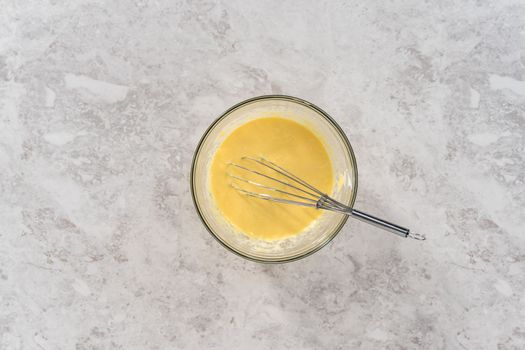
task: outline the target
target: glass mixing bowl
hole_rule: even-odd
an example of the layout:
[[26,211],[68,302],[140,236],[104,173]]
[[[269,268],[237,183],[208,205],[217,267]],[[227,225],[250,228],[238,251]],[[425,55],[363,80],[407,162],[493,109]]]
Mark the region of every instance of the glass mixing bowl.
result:
[[269,95],[252,98],[235,105],[222,114],[206,131],[199,143],[194,155],[191,171],[191,187],[193,199],[198,213],[207,229],[224,247],[243,257],[257,262],[275,263],[292,261],[309,255],[323,247],[334,238],[346,222],[348,216],[326,211],[306,229],[298,235],[280,240],[268,241],[260,240],[246,235],[238,230],[223,217],[216,206],[211,194],[210,168],[214,154],[223,141],[233,130],[251,120],[263,117],[277,116],[293,120],[313,130],[323,142],[332,162],[334,177],[334,189],[327,195],[353,208],[357,190],[357,167],[355,157],[351,146],[343,131],[327,113],[311,103],[295,97],[280,95]]

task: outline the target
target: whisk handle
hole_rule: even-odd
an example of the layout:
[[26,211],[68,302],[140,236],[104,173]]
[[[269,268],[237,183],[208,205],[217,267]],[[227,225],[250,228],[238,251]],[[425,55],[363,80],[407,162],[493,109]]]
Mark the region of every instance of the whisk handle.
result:
[[376,217],[353,208],[351,210],[351,215],[356,218],[362,221],[373,225],[403,237],[409,236],[410,230],[382,219]]

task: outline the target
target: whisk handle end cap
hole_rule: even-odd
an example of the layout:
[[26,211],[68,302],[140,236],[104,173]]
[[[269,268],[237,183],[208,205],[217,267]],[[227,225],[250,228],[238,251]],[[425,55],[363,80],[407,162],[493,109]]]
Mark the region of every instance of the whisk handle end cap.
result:
[[412,238],[418,240],[426,240],[426,236],[418,233],[409,232],[407,236],[407,237]]

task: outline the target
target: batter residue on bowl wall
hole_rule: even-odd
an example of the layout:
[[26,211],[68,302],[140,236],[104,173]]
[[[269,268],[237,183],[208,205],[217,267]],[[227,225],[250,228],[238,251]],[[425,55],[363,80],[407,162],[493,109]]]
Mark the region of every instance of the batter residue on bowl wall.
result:
[[[243,156],[261,156],[276,163],[326,193],[330,193],[333,185],[333,173],[330,158],[322,143],[312,130],[292,120],[276,117],[255,119],[235,129],[218,148],[211,165],[211,184],[212,194],[219,210],[232,224],[247,235],[264,240],[274,240],[293,236],[301,232],[321,215],[321,211],[314,208],[303,207],[266,201],[241,194],[231,186],[232,180],[226,173],[239,170],[227,165],[232,162],[240,163]],[[250,179],[250,174],[241,171],[240,176]],[[264,182],[264,179],[251,177],[251,181]],[[243,164],[252,168],[257,168],[257,164],[251,163]],[[253,190],[261,192],[261,188]],[[267,182],[265,184],[275,186]]]

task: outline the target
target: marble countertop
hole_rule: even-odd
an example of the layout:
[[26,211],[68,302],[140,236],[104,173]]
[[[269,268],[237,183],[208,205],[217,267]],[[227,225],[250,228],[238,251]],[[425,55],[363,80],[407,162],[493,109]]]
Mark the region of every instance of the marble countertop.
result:
[[[148,1],[20,1],[6,0],[0,12],[0,318],[0,349],[413,349],[525,349],[525,4],[521,1],[466,2],[374,1]],[[355,147],[361,181],[356,207],[427,234],[425,243],[402,239],[356,221],[351,221],[328,247],[305,259],[284,265],[265,265],[246,261],[226,251],[211,237],[200,222],[190,198],[189,176],[192,154],[206,127],[226,108],[246,98],[266,94],[290,94],[313,102],[330,113],[340,124]]]

